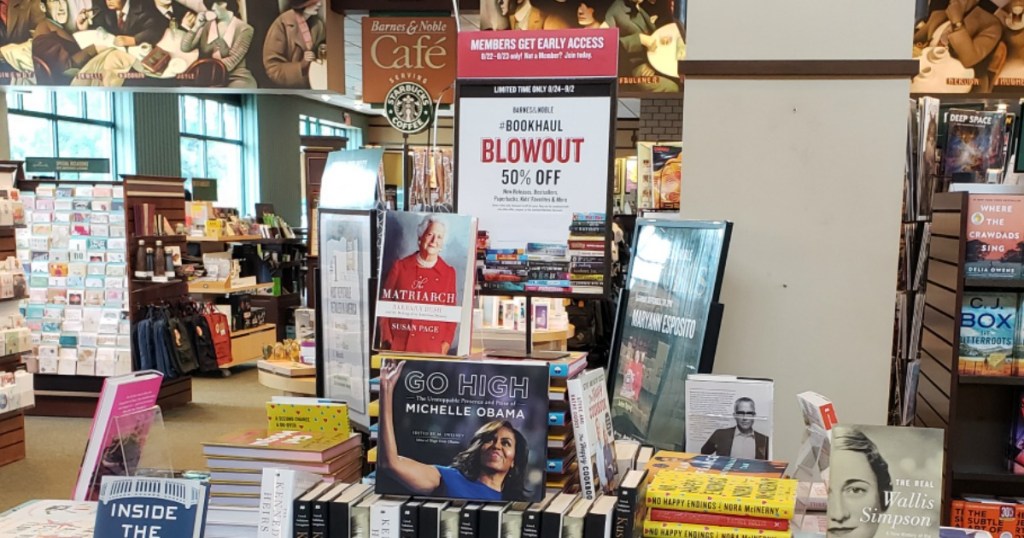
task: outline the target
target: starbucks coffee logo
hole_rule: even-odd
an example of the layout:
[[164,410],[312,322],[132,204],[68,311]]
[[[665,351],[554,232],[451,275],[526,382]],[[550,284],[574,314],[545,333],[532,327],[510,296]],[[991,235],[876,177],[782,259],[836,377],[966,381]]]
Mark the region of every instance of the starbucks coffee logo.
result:
[[433,108],[431,96],[423,86],[412,82],[403,82],[394,86],[388,93],[385,100],[385,114],[390,124],[396,129],[404,133],[412,134],[420,131],[427,127],[431,120]]

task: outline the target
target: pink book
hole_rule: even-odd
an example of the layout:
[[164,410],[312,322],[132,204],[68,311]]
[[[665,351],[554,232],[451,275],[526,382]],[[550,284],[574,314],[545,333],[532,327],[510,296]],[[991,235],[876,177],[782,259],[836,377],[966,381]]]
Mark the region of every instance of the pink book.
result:
[[[137,466],[153,417],[152,413],[139,413],[155,406],[163,377],[158,371],[142,371],[122,376],[105,378],[94,415],[88,442],[73,495],[73,501],[96,500],[101,477],[105,475],[125,475]],[[134,425],[127,417],[137,414]],[[121,418],[121,433],[117,426]]]

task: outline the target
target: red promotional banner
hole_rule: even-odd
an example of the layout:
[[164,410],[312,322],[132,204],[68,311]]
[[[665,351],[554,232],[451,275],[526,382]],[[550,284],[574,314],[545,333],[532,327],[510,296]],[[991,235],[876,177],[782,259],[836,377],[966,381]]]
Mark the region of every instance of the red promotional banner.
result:
[[601,29],[589,29],[520,31],[464,32],[459,34],[457,77],[463,79],[510,78],[562,78],[616,77],[618,69],[618,30],[614,28]]

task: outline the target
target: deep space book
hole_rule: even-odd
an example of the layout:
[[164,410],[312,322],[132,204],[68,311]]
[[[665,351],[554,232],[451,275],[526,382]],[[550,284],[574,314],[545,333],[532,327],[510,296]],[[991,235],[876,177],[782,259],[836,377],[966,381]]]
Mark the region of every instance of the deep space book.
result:
[[1002,169],[1004,152],[1003,134],[1006,122],[1006,112],[981,111],[954,109],[949,111],[947,136],[944,157],[945,176],[953,182],[964,183],[985,183],[989,169]]
[[381,371],[381,399],[378,466],[376,492],[382,494],[408,495],[488,501],[538,501],[543,497],[545,477],[549,370],[547,364],[539,361],[519,361],[416,359],[391,356],[383,359]]

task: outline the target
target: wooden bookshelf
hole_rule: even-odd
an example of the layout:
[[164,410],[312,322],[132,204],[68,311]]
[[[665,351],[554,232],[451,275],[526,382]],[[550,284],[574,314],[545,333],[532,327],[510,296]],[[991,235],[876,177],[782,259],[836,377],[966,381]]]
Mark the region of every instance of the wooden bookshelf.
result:
[[1024,378],[976,376],[960,376],[958,372],[961,311],[965,291],[976,290],[1024,291],[1024,281],[966,278],[965,263],[968,195],[964,193],[940,193],[935,195],[931,249],[926,273],[927,295],[921,344],[921,371],[916,399],[915,426],[945,429],[945,461],[943,495],[943,522],[948,524],[951,499],[964,494],[1018,495],[1024,482],[1024,476],[1012,474],[1008,469],[1006,453],[1013,417],[1018,408],[1014,397],[1024,386]]
[[[22,460],[26,457],[25,427],[24,416],[27,409],[22,408],[9,412],[0,414],[0,467]],[[14,226],[2,226],[0,230],[0,259],[5,259],[9,257],[17,257],[17,251]],[[0,356],[0,372],[11,372],[22,367],[22,353]],[[7,312],[17,311],[19,298],[0,300],[1,306]],[[20,165],[2,164],[0,168],[9,173],[13,173],[17,178],[21,171]],[[13,165],[16,169],[12,170]]]

